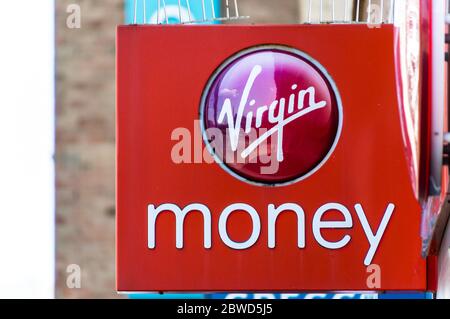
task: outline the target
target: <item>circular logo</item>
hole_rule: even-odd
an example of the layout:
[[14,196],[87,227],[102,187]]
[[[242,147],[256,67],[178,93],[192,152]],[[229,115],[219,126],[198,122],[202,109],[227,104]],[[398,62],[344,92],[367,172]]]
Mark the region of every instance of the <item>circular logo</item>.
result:
[[278,46],[262,46],[241,52],[227,60],[211,77],[203,94],[200,109],[200,113],[203,137],[209,151],[227,172],[238,178],[247,182],[266,185],[281,185],[298,181],[306,178],[315,172],[327,161],[337,144],[342,127],[342,109],[340,97],[334,82],[322,66],[306,54],[295,49]]

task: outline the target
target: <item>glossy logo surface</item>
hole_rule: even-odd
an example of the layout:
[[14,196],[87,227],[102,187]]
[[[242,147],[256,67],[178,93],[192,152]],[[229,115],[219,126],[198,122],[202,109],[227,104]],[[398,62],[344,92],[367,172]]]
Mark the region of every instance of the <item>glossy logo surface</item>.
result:
[[233,176],[250,183],[268,185],[281,185],[305,179],[319,169],[331,155],[338,141],[342,126],[342,107],[340,97],[334,82],[321,65],[303,52],[290,48],[278,46],[263,46],[244,51],[226,61],[214,74],[208,83],[202,98],[200,113],[204,140],[217,162]]

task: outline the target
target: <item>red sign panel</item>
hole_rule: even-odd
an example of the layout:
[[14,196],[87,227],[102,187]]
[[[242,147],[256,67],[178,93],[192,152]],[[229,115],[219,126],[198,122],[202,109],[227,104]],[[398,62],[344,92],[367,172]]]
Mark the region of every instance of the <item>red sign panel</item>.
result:
[[315,26],[126,26],[118,28],[118,86],[117,113],[118,129],[117,166],[117,287],[119,291],[287,291],[344,290],[424,290],[426,286],[425,260],[421,257],[420,223],[421,211],[412,184],[402,131],[395,72],[394,29],[391,25],[373,29],[361,25],[325,25]]

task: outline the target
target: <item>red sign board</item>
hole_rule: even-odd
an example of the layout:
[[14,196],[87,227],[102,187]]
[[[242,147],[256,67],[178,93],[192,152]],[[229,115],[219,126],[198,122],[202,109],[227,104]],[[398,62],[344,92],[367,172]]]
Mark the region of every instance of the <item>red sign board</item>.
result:
[[421,256],[420,222],[421,210],[411,179],[411,171],[405,150],[397,88],[394,27],[369,28],[363,25],[304,26],[124,26],[118,28],[117,115],[117,287],[119,291],[242,291],[390,290],[424,290],[426,286],[426,262]]

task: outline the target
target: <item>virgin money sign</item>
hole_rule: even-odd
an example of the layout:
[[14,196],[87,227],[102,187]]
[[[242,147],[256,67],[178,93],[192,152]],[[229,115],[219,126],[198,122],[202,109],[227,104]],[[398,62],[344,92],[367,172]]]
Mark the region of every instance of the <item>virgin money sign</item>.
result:
[[170,26],[126,26],[118,28],[117,102],[118,136],[117,159],[117,288],[121,291],[298,291],[324,290],[426,290],[426,265],[420,254],[420,208],[412,186],[399,113],[394,53],[394,28],[390,25],[373,30],[361,25],[342,26]]

